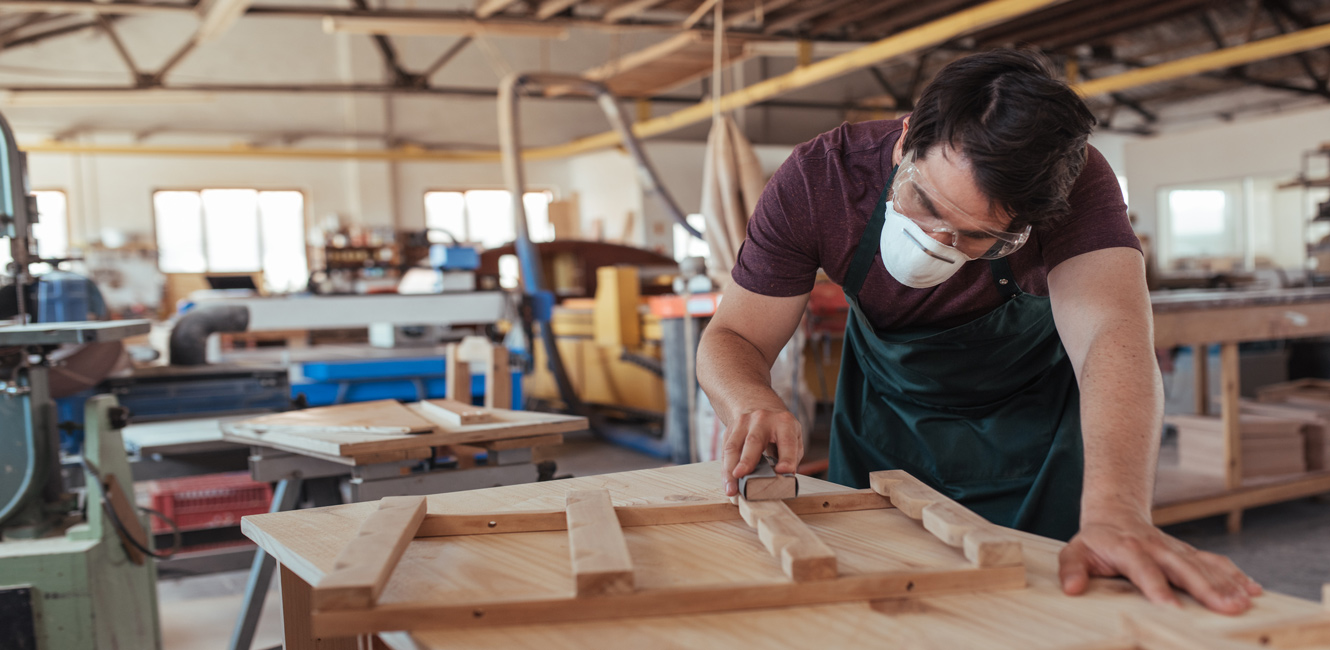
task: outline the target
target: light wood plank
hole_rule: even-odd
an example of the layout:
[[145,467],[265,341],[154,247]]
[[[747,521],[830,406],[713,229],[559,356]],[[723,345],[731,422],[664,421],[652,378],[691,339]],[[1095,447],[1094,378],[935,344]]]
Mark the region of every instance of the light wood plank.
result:
[[1017,565],[1023,563],[1023,550],[1020,543],[1011,535],[902,470],[891,470],[870,473],[870,483],[875,491],[889,498],[896,507],[912,518],[921,520],[925,529],[946,544],[960,549],[968,560],[980,567]]
[[434,399],[420,402],[421,411],[428,414],[433,418],[455,425],[470,425],[494,421],[491,412],[482,407],[472,406],[469,402],[465,403],[450,399]]
[[1238,343],[1224,343],[1221,347],[1221,410],[1224,432],[1224,459],[1226,488],[1233,489],[1241,487],[1242,479],[1241,427],[1239,383],[1240,369]]
[[319,582],[313,592],[312,605],[317,609],[367,608],[375,603],[409,543],[415,536],[426,514],[426,500],[420,496],[386,497],[380,501],[378,510],[361,524],[357,537],[344,547],[336,559],[332,573]]
[[511,372],[509,365],[509,351],[501,345],[494,345],[486,367],[484,403],[486,407],[493,408],[508,409],[512,408],[512,395]]
[[357,637],[360,633],[325,633],[316,637],[313,631],[311,611],[311,586],[286,566],[279,564],[282,605],[283,631],[283,650],[358,650],[360,646]]
[[224,423],[224,431],[226,426],[256,434],[279,433],[299,434],[307,432],[357,434],[390,436],[422,433],[432,431],[432,424],[393,399],[313,408],[267,415],[236,422]]
[[469,363],[460,358],[460,347],[458,343],[447,344],[445,351],[445,393],[447,399],[461,403],[470,404],[472,400],[470,367]]
[[371,435],[324,429],[271,429],[259,435],[245,424],[251,421],[225,422],[221,425],[224,441],[278,448],[295,453],[307,453],[333,457],[360,457],[370,454],[515,438],[525,438],[584,430],[588,427],[586,418],[528,411],[492,410],[492,422],[469,425],[453,425],[421,412],[419,402],[405,407],[432,427],[431,433],[393,435]]
[[[417,537],[493,534],[567,530],[565,510],[552,510],[465,514],[428,514],[417,533]],[[615,511],[621,526],[630,527],[742,520],[738,507],[726,499],[704,502],[663,503],[615,507]],[[786,505],[797,515],[805,515],[883,509],[892,507],[889,501],[870,489],[844,492],[808,495],[785,501]]]
[[1123,616],[1123,627],[1129,637],[1139,645],[1150,650],[1252,650],[1248,644],[1224,638],[1191,625],[1180,624],[1176,620],[1157,613]]
[[500,451],[527,448],[542,447],[561,445],[564,441],[563,434],[549,434],[545,435],[492,441],[479,441],[475,446],[491,451]]
[[1193,357],[1194,383],[1194,401],[1196,414],[1204,416],[1209,414],[1209,396],[1208,345],[1192,345]]
[[760,540],[772,555],[781,561],[782,569],[790,579],[799,582],[836,579],[837,573],[837,561],[835,553],[782,501],[751,501],[740,496],[737,500],[740,514],[749,525],[757,530]]
[[578,597],[616,595],[630,593],[634,590],[634,575],[632,561],[608,489],[570,491],[566,497],[566,516],[573,573]]
[[1306,648],[1330,645],[1330,614],[1299,617],[1229,632],[1228,636],[1234,639],[1255,642],[1261,646],[1280,649]]
[[897,597],[1021,589],[1027,584],[1022,566],[981,569],[915,571],[847,576],[834,580],[783,583],[729,584],[637,591],[597,601],[597,606],[588,606],[586,599],[548,598],[455,605],[404,604],[382,605],[366,610],[314,613],[314,628],[326,634],[360,634],[403,629],[453,629],[557,623],[771,608],[873,600]]

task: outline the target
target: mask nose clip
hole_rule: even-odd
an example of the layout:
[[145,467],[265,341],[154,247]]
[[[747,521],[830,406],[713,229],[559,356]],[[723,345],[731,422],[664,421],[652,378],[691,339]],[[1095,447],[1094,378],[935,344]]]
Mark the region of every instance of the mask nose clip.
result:
[[932,251],[917,239],[908,229],[902,228],[902,232],[906,237],[926,254],[935,259],[951,264],[955,264],[955,260],[942,256]]

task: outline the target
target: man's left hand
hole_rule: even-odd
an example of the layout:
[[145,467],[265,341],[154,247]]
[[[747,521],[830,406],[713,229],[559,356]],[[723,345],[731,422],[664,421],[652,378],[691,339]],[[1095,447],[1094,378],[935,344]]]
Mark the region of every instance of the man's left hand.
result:
[[1228,615],[1240,614],[1251,607],[1251,597],[1262,593],[1262,588],[1226,557],[1199,550],[1165,533],[1140,517],[1125,516],[1084,522],[1079,532],[1059,554],[1060,579],[1064,592],[1069,595],[1079,595],[1087,589],[1090,577],[1127,577],[1152,602],[1180,607],[1180,603],[1169,584],[1184,590],[1209,609]]

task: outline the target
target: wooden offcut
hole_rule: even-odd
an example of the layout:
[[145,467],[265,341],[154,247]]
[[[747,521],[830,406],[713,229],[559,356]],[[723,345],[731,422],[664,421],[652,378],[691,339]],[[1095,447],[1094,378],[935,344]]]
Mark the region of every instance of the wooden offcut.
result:
[[445,390],[446,396],[449,400],[469,404],[471,400],[471,372],[469,363],[461,358],[460,345],[455,342],[447,346],[445,352]]
[[837,561],[835,553],[782,501],[751,501],[739,496],[737,503],[741,515],[749,525],[757,530],[761,542],[773,556],[780,560],[783,572],[792,580],[798,582],[835,579],[837,575]]
[[896,507],[911,518],[921,520],[925,529],[949,546],[960,548],[967,559],[979,567],[1014,566],[1023,564],[1023,551],[1020,542],[994,525],[902,470],[891,470],[870,473],[870,484],[875,491],[889,498]]
[[497,409],[512,409],[512,387],[511,370],[509,366],[509,351],[501,345],[495,345],[491,350],[491,354],[486,363],[485,378],[485,390],[484,403],[486,407]]
[[454,425],[469,425],[493,421],[492,414],[486,409],[450,399],[436,399],[420,402],[421,409],[432,417]]
[[570,491],[566,498],[566,516],[569,535],[569,545],[577,597],[604,596],[631,593],[634,588],[633,564],[608,489]]
[[408,545],[415,536],[426,513],[426,499],[421,496],[385,497],[380,501],[378,510],[362,523],[356,536],[338,555],[331,572],[313,589],[312,601],[314,609],[346,609],[367,608],[374,604]]
[[243,430],[257,434],[316,431],[332,433],[361,434],[390,436],[430,432],[433,428],[431,423],[414,413],[401,403],[394,400],[377,401],[343,404],[278,413],[225,424],[233,429]]

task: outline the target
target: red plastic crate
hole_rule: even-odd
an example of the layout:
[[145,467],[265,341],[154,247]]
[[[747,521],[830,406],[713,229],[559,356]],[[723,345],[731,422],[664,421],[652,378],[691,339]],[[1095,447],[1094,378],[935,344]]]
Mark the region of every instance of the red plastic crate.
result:
[[[195,530],[236,525],[243,516],[268,512],[272,498],[272,490],[270,484],[253,482],[247,472],[234,472],[145,482],[152,508],[175,521],[180,530]],[[171,528],[157,517],[151,517],[153,532],[169,532]]]

